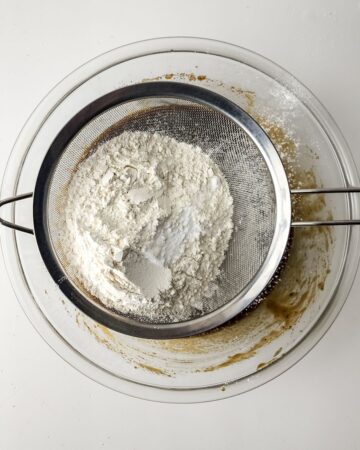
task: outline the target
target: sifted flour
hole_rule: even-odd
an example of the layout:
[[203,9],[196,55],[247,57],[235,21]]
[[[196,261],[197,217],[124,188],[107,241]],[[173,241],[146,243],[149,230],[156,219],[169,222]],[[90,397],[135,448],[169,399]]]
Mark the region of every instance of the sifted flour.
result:
[[174,322],[199,316],[205,309],[205,303],[216,291],[216,282],[232,232],[232,200],[226,180],[217,165],[199,148],[156,133],[134,132],[125,132],[120,135],[100,144],[92,154],[80,164],[69,185],[60,237],[61,245],[72,271],[82,286],[105,305],[120,312],[153,322]]

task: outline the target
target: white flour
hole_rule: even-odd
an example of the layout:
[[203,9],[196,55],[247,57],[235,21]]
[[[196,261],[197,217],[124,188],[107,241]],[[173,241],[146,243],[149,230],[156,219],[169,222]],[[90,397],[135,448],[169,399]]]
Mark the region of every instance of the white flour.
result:
[[80,164],[70,183],[65,208],[65,217],[60,236],[61,246],[73,272],[82,285],[105,305],[123,313],[139,316],[154,322],[172,322],[189,319],[198,315],[205,309],[204,301],[216,291],[216,279],[219,274],[232,231],[232,200],[226,180],[215,163],[201,149],[159,134],[140,132],[126,132],[98,146],[95,152]]

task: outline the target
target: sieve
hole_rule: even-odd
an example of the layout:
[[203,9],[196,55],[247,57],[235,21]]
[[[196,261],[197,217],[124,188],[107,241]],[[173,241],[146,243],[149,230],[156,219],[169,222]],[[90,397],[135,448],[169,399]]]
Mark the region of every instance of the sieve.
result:
[[[291,194],[340,193],[360,192],[360,188],[290,189],[282,162],[273,144],[259,124],[237,105],[219,94],[191,84],[162,81],[137,84],[118,89],[99,98],[85,107],[66,123],[50,146],[40,168],[37,178],[34,192],[9,198],[0,202],[0,206],[33,196],[33,216],[34,230],[0,219],[2,224],[11,228],[35,235],[39,250],[49,273],[69,300],[91,318],[116,331],[144,338],[176,338],[200,333],[220,325],[249,307],[267,287],[277,272],[287,247],[291,227],[306,226],[360,224],[360,220],[328,220],[292,222]],[[145,317],[125,315],[107,308],[83,288],[69,266],[59,244],[59,235],[63,218],[61,206],[66,195],[68,184],[79,163],[102,142],[125,131],[144,131],[161,133],[187,143],[200,146],[217,164],[227,180],[234,204],[233,222],[235,226],[218,283],[218,289],[212,298],[204,300],[204,313],[186,321],[173,323],[151,322]]]

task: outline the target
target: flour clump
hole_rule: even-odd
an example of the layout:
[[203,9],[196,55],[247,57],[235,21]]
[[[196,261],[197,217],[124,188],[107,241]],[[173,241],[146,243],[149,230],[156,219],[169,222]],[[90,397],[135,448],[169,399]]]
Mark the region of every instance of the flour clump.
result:
[[217,290],[217,281],[233,229],[232,217],[233,204],[228,185],[218,166],[200,148],[157,133],[137,132],[124,132],[119,135],[99,144],[91,154],[79,164],[69,183],[64,209],[64,218],[60,232],[60,244],[69,264],[69,268],[83,288],[109,308],[144,321],[168,323],[192,319],[206,312],[209,307],[209,300]]

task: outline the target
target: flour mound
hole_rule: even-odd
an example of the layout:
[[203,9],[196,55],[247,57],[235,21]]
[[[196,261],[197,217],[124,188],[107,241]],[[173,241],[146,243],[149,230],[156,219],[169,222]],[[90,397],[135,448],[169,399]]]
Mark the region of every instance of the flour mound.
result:
[[120,312],[149,322],[166,323],[188,320],[206,312],[217,289],[216,282],[232,232],[233,205],[227,182],[217,165],[199,148],[162,135],[143,132],[125,132],[120,135],[100,144],[90,156],[80,163],[69,184],[60,236],[60,244],[69,264],[69,270],[76,275],[78,283],[106,306]]

